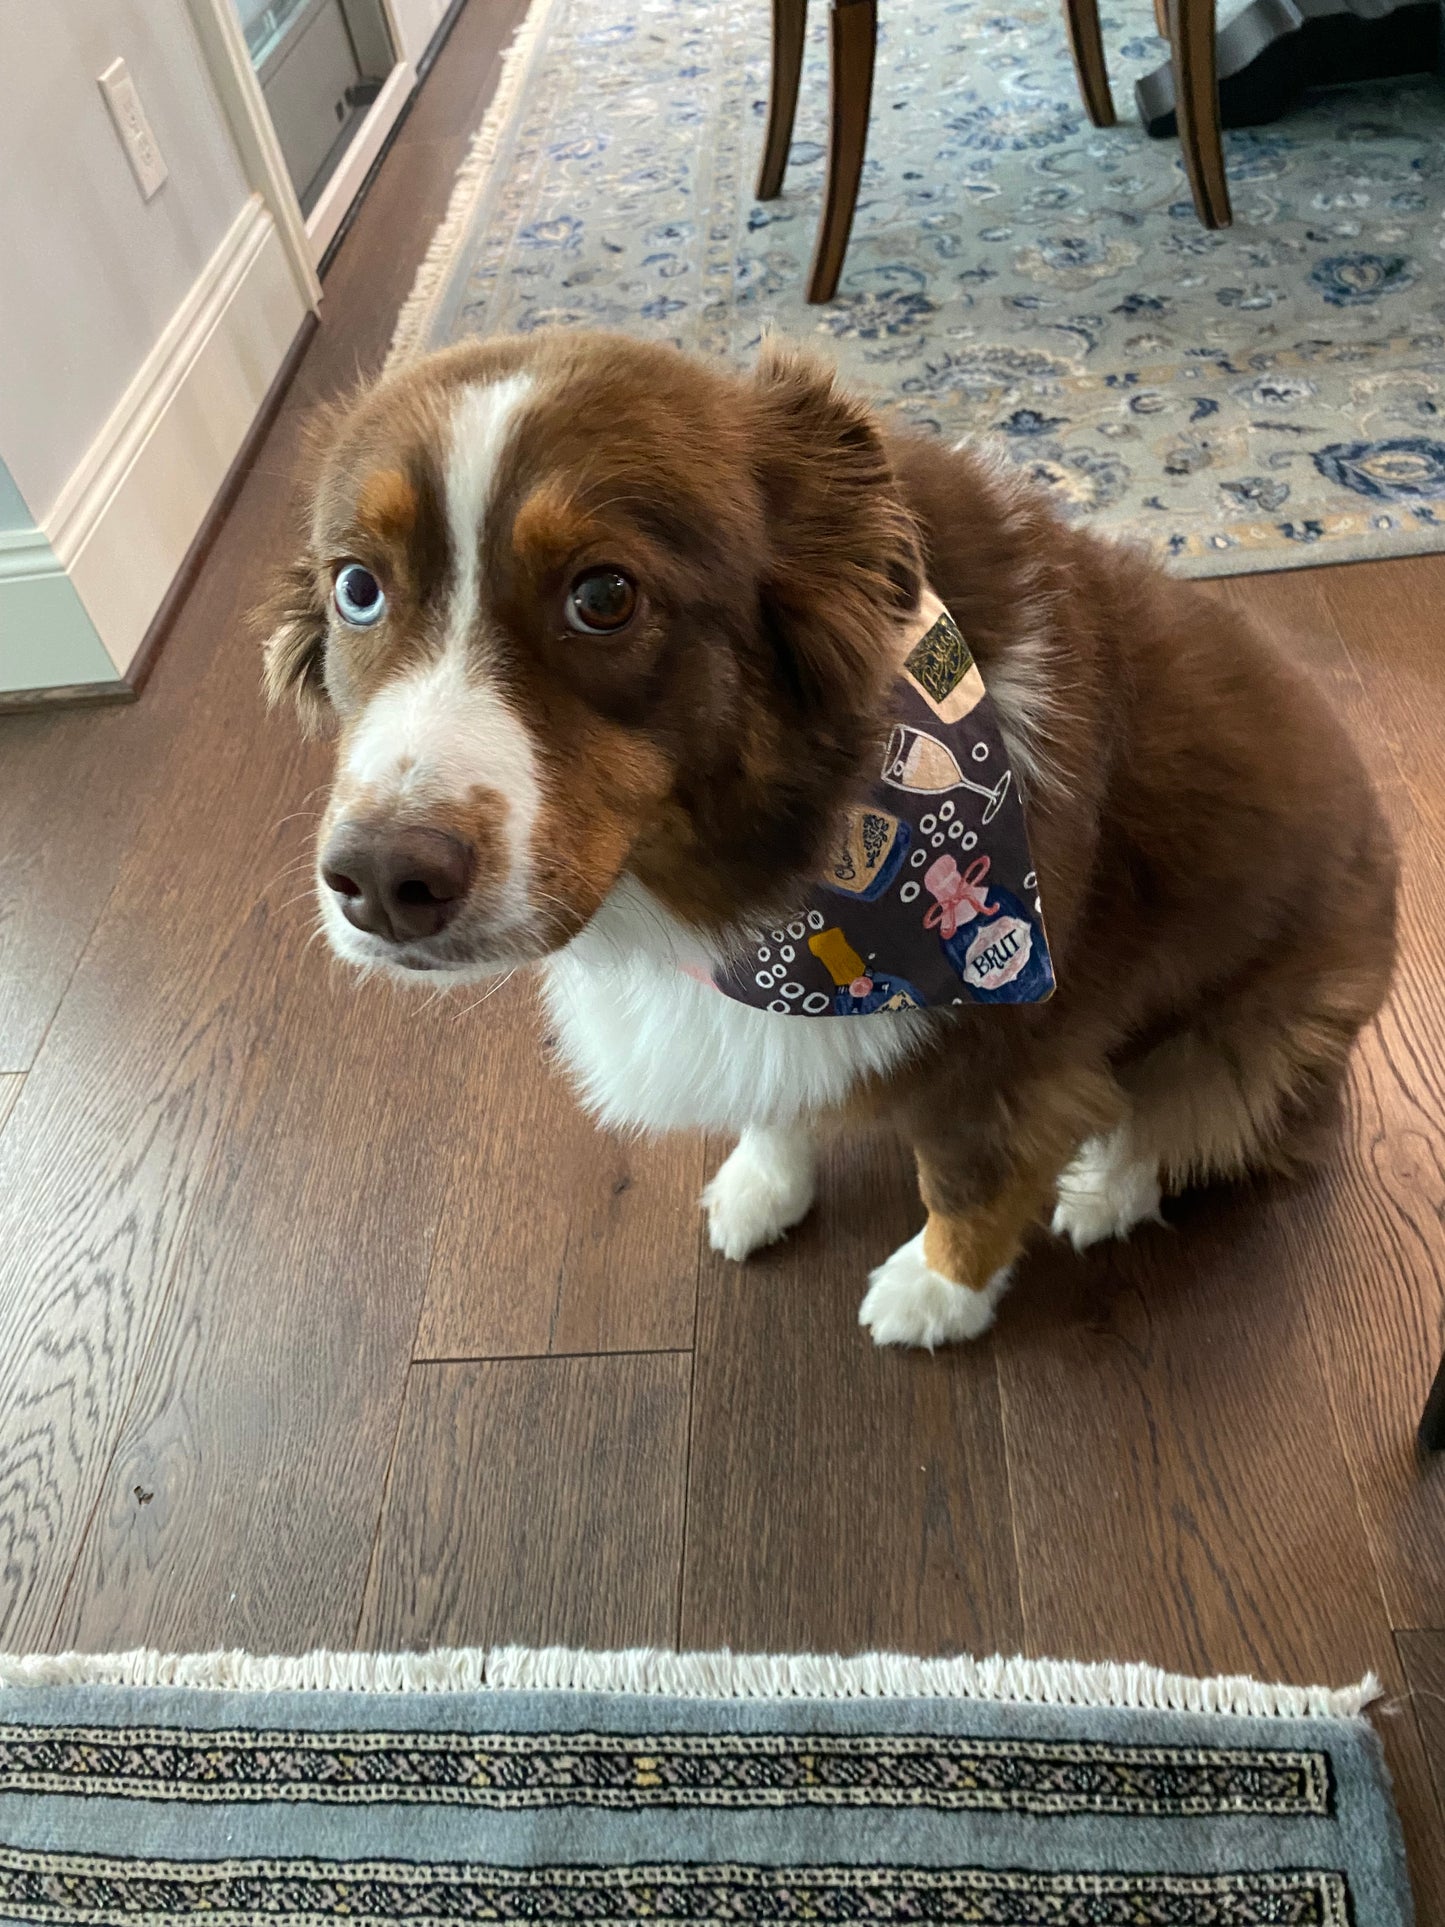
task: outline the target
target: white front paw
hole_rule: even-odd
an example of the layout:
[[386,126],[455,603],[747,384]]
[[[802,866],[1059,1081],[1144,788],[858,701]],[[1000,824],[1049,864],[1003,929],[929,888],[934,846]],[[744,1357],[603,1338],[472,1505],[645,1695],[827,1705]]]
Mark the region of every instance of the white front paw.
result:
[[1160,1209],[1162,1195],[1157,1164],[1133,1155],[1121,1131],[1107,1138],[1093,1138],[1084,1143],[1058,1181],[1057,1202],[1051,1227],[1055,1235],[1068,1238],[1079,1252],[1103,1240],[1125,1238],[1140,1222],[1161,1222]]
[[973,1290],[951,1282],[929,1266],[923,1256],[923,1236],[921,1232],[871,1273],[870,1286],[860,1306],[859,1323],[870,1330],[876,1344],[924,1347],[931,1351],[939,1345],[978,1337],[992,1323],[996,1305],[1010,1281],[1011,1266],[996,1273],[981,1290]]
[[707,1213],[711,1248],[737,1262],[776,1240],[808,1214],[815,1194],[815,1162],[811,1142],[795,1133],[747,1132],[704,1191],[702,1202]]

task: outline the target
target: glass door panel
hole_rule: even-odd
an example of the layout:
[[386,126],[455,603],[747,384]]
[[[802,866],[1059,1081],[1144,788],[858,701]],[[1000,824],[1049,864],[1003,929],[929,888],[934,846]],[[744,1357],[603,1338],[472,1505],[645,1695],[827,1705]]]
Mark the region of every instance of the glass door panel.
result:
[[309,215],[340,165],[398,59],[381,0],[231,0],[303,213]]

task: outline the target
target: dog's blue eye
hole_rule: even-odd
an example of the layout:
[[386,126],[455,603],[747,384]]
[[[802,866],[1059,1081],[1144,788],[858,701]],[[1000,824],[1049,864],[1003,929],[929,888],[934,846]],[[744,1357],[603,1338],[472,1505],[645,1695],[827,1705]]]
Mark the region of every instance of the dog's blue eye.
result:
[[334,598],[336,608],[343,621],[352,626],[364,627],[373,625],[384,612],[386,604],[385,596],[377,579],[368,569],[358,563],[349,563],[342,566],[335,577]]

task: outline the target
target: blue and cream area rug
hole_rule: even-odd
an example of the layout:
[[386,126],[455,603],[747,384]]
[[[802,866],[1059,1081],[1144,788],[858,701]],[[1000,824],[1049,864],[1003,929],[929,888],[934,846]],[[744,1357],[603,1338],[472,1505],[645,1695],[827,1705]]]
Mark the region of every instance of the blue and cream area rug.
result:
[[1050,1662],[591,1654],[511,1649],[393,1656],[318,1654],[293,1660],[145,1655],[0,1662],[0,1922],[132,1927],[441,1923],[968,1923],[970,1927],[1409,1927],[1409,1890],[1379,1742],[1361,1712],[1374,1684],[1339,1692]]
[[820,342],[852,384],[950,437],[989,434],[1079,517],[1150,543],[1183,574],[1212,575],[1445,548],[1445,87],[1423,77],[1325,94],[1274,125],[1225,137],[1236,226],[1213,234],[1198,225],[1173,141],[1150,141],[1133,117],[1132,80],[1164,57],[1147,0],[1105,5],[1105,38],[1121,125],[1096,131],[1085,118],[1066,45],[1061,0],[909,0],[883,6],[868,158],[851,246],[836,301],[810,309],[802,292],[818,216],[826,124],[826,6],[816,2],[793,153],[783,198],[765,205],[752,198],[767,90],[769,0],[536,0],[397,336],[400,355],[474,334],[595,325],[671,339],[700,352],[746,363],[766,328]]

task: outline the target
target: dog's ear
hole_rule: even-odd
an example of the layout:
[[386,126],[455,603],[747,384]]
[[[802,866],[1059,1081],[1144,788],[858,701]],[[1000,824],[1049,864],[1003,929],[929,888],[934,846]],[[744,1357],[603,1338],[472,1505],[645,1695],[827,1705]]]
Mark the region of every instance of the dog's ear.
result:
[[755,469],[763,496],[772,559],[763,588],[764,619],[807,707],[840,723],[876,713],[877,695],[889,672],[888,639],[900,621],[916,608],[924,582],[918,530],[902,498],[881,434],[866,406],[840,392],[831,369],[785,345],[765,342],[754,378],[756,413]]
[[327,633],[327,611],[318,585],[317,572],[309,559],[301,558],[281,570],[267,599],[255,616],[255,625],[263,637],[263,680],[267,701],[273,706],[287,698],[295,702],[305,734],[317,734],[331,709],[324,681],[324,652]]

